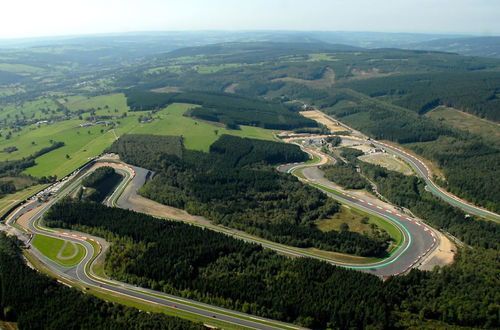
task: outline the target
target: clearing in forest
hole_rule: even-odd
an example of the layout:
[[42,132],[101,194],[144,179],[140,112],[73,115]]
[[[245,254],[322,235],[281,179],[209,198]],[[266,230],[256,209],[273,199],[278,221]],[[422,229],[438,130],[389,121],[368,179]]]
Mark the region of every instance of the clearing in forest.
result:
[[302,84],[312,88],[327,88],[332,86],[335,84],[336,78],[335,72],[330,68],[326,68],[322,78],[314,80],[308,80],[290,77],[278,78],[272,80],[274,83],[275,81],[292,82]]
[[442,121],[456,128],[469,131],[471,133],[482,136],[485,140],[500,146],[500,124],[484,119],[475,116],[450,107],[440,106],[427,113],[426,116],[430,117],[437,120]]
[[319,123],[324,125],[333,133],[335,132],[348,131],[348,129],[340,124],[339,122],[331,118],[322,112],[318,110],[310,110],[308,111],[304,111],[300,112],[301,115],[307,118],[314,120]]
[[391,154],[385,153],[372,153],[374,154],[364,155],[359,157],[360,160],[369,163],[381,166],[389,170],[394,171],[401,173],[405,175],[410,175],[414,174],[414,173],[410,166],[403,161],[399,159],[395,156]]

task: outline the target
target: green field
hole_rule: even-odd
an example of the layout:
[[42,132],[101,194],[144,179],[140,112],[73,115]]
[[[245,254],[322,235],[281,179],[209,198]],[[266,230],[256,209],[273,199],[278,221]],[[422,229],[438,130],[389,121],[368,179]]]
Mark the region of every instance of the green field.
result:
[[68,267],[74,266],[80,262],[84,258],[85,254],[85,250],[83,246],[79,244],[72,245],[74,244],[67,243],[63,240],[38,234],[33,238],[33,246],[35,247],[42,253],[47,257],[52,260],[63,266]]
[[[91,109],[92,108],[96,109],[101,108],[101,110],[96,111],[96,114],[114,114],[114,108],[121,112],[129,111],[124,94],[120,93],[111,94],[94,97],[76,96],[72,96],[58,100],[65,105],[71,111]],[[108,109],[104,109],[107,105]]]
[[[52,139],[56,141],[64,142],[65,146],[50,152],[37,158],[35,166],[27,169],[24,173],[38,177],[50,175],[56,175],[59,177],[63,177],[88,161],[89,158],[99,154],[115,140],[114,135],[112,131],[105,131],[106,127],[102,125],[81,128],[77,127],[79,122],[73,120],[58,123],[50,126],[61,127],[55,134],[50,134],[50,130],[37,131],[40,134],[47,134],[40,137],[40,139],[47,140]],[[67,159],[66,155],[70,156]]]
[[0,217],[5,215],[6,212],[16,204],[20,202],[25,200],[43,189],[49,185],[45,184],[43,185],[35,185],[12,194],[7,195],[0,199]]
[[[397,246],[401,243],[403,238],[401,232],[386,220],[382,219],[382,218],[371,215],[360,210],[354,209],[346,205],[342,205],[340,213],[335,214],[331,219],[320,220],[316,222],[318,229],[325,231],[332,231],[330,230],[340,231],[341,225],[342,223],[346,223],[349,227],[349,231],[357,232],[361,234],[370,235],[372,231],[371,226],[373,224],[377,226],[378,230],[383,229],[390,235],[393,240],[393,247]],[[364,218],[368,219],[366,223],[360,221]]]
[[[402,243],[403,239],[403,235],[399,229],[393,224],[388,220],[375,216],[369,214],[361,210],[353,208],[349,206],[349,213],[343,213],[349,215],[345,217],[347,221],[349,217],[354,217],[354,221],[356,218],[360,221],[362,217],[366,217],[369,219],[369,223],[373,223],[381,229],[385,230],[393,240],[393,244],[392,244],[389,252]],[[324,186],[314,183],[310,183],[310,185],[329,192],[335,194],[340,195],[340,193],[334,190]],[[317,223],[321,230],[327,230],[331,228],[332,224]],[[345,222],[343,219],[338,225],[340,229],[340,223]]]
[[186,148],[196,150],[208,151],[210,145],[214,142],[223,134],[229,134],[241,137],[245,137],[266,140],[275,140],[273,131],[255,127],[241,126],[241,130],[229,130],[222,127],[213,125],[209,123],[182,116],[186,111],[195,106],[186,104],[173,104],[153,116],[159,118],[150,123],[139,124],[126,133],[135,134],[150,134],[183,136]]
[[[51,175],[55,175],[60,178],[70,173],[93,157],[103,152],[118,137],[124,134],[138,134],[183,135],[186,148],[197,150],[208,151],[210,145],[223,134],[227,134],[258,139],[274,140],[274,131],[255,127],[241,126],[240,130],[228,130],[224,127],[183,116],[185,112],[194,106],[186,104],[173,104],[153,115],[153,121],[148,123],[139,123],[139,116],[146,116],[147,112],[127,112],[127,117],[112,121],[118,124],[114,130],[104,125],[97,125],[89,127],[78,127],[84,121],[75,119],[37,126],[33,125],[14,135],[8,140],[0,138],[0,150],[7,147],[16,146],[18,150],[11,153],[0,153],[0,161],[19,159],[33,154],[43,148],[50,146],[51,140],[66,143],[63,147],[59,148],[37,158],[36,165],[25,170],[24,173],[38,177]],[[121,116],[128,108],[123,94],[111,94],[90,98],[79,96],[68,97],[60,100],[71,110],[95,108],[97,115],[115,114]]]
[[466,130],[472,133],[482,136],[487,141],[496,144],[500,147],[500,124],[480,118],[453,108],[445,107],[437,107],[425,115],[427,116],[445,123],[459,129]]
[[[8,123],[13,123],[17,119],[35,120],[39,120],[47,118],[52,115],[63,115],[57,112],[57,105],[51,99],[47,98],[43,98],[37,100],[21,103],[23,104],[13,104],[7,105],[0,109],[0,120],[4,120]],[[5,137],[5,132],[9,132],[8,128],[2,131],[2,135]]]

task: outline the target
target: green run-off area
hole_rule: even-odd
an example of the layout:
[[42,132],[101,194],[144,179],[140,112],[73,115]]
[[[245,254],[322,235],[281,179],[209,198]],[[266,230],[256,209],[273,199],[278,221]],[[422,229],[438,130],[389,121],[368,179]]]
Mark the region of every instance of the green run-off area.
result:
[[63,266],[67,267],[71,267],[76,265],[83,259],[85,255],[85,251],[84,247],[80,244],[74,243],[60,239],[42,235],[36,235],[33,240],[33,246],[35,247],[43,254],[51,260]]

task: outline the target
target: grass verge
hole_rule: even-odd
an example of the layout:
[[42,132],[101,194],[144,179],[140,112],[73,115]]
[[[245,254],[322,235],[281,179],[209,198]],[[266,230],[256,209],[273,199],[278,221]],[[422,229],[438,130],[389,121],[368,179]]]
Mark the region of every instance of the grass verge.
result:
[[43,254],[48,258],[53,261],[65,267],[71,267],[76,265],[82,260],[85,255],[85,251],[84,247],[80,244],[76,243],[75,245],[70,244],[66,244],[64,240],[42,235],[38,234],[33,238],[33,245]]

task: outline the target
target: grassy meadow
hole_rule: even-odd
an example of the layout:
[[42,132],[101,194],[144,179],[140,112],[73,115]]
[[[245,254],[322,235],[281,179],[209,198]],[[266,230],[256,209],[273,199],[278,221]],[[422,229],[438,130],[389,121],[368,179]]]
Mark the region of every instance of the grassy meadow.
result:
[[487,141],[496,144],[500,147],[500,124],[474,116],[474,115],[469,114],[450,107],[437,107],[425,115],[427,116],[445,123],[456,128],[469,131],[471,133],[482,136]]
[[[36,165],[25,170],[23,173],[37,177],[55,175],[60,178],[70,173],[93,157],[103,152],[118,137],[124,134],[143,134],[176,135],[183,135],[186,148],[195,150],[208,151],[210,145],[222,135],[227,134],[258,139],[271,140],[275,139],[273,131],[255,127],[242,126],[240,130],[228,130],[224,126],[199,120],[184,116],[185,112],[195,106],[187,104],[173,104],[162,110],[152,115],[152,122],[141,122],[140,117],[145,118],[150,112],[130,112],[123,93],[115,93],[93,97],[88,97],[79,95],[62,97],[57,100],[72,113],[83,109],[82,119],[74,119],[52,123],[44,123],[27,126],[17,132],[11,132],[10,139],[0,138],[0,151],[7,148],[16,147],[17,151],[9,152],[0,152],[0,161],[14,160],[29,156],[43,148],[50,146],[53,141],[64,142],[65,146],[50,152],[37,158]],[[40,109],[48,109],[55,112],[58,106],[49,98],[36,101],[22,105],[22,110],[28,117],[33,115],[37,118],[42,118],[43,114]],[[96,116],[110,116],[116,125],[114,129],[103,124],[86,127],[79,127],[80,123],[85,123],[90,115],[90,109],[94,109]],[[19,108],[13,107],[0,112],[0,119],[11,111],[19,111]],[[3,134],[9,134],[4,130]]]
[[67,243],[64,240],[38,234],[34,238],[32,244],[43,254],[51,260],[63,266],[68,267],[73,266],[77,264],[82,260],[85,255],[85,250],[83,246],[79,244],[75,244]]

